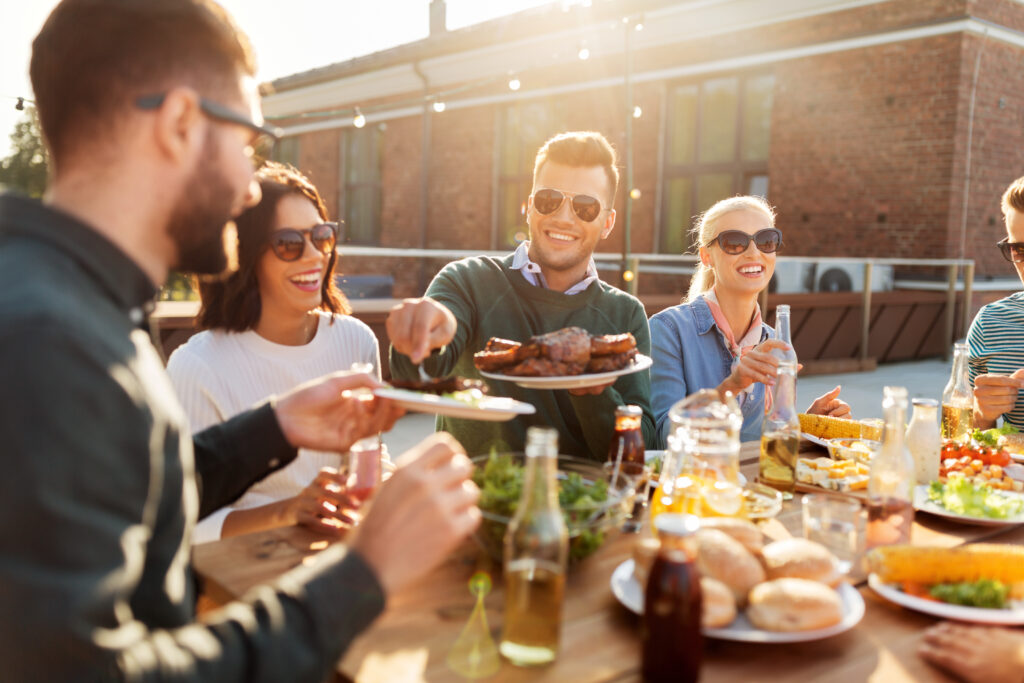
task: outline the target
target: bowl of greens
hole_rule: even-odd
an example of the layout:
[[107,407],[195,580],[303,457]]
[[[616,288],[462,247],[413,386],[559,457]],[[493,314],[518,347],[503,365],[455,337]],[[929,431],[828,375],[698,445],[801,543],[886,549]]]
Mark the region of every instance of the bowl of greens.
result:
[[[621,477],[611,487],[601,464],[566,455],[558,455],[557,476],[559,487],[559,502],[570,538],[569,549],[570,563],[578,562],[596,551],[603,543],[608,530],[619,527],[631,512],[635,493],[635,482],[627,477]],[[507,526],[514,514],[523,492],[524,453],[506,453],[473,457],[474,469],[473,480],[482,492],[478,503],[483,519],[476,535],[481,544],[496,561],[501,562],[503,554],[503,542]]]

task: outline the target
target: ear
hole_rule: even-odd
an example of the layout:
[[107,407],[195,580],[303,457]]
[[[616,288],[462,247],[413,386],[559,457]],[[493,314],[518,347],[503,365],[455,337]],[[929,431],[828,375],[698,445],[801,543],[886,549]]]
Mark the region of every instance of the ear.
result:
[[180,163],[186,161],[188,157],[201,149],[204,131],[204,119],[200,107],[198,94],[193,89],[180,87],[168,91],[161,106],[155,111],[152,132],[156,145],[165,158],[173,163]]
[[709,252],[706,247],[700,247],[698,252],[700,259],[701,264],[707,267],[711,267],[711,261]]
[[609,213],[601,233],[601,239],[607,239],[614,227],[616,216],[616,212],[613,208]]

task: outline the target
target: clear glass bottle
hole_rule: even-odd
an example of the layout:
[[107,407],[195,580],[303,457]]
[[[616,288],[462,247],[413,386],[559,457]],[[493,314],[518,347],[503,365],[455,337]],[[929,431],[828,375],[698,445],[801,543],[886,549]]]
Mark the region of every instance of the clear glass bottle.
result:
[[795,487],[795,471],[800,430],[796,400],[796,364],[788,361],[780,361],[775,384],[771,389],[771,404],[762,426],[761,448],[759,466],[759,478],[761,482],[782,492],[785,497],[790,497]]
[[703,638],[701,629],[702,609],[702,596],[699,576],[694,566],[696,552],[694,535],[699,526],[699,520],[691,515],[665,514],[656,519],[660,548],[649,573],[645,593],[641,631],[643,680],[651,682],[693,682],[698,680],[703,652]]
[[527,432],[526,459],[522,496],[504,537],[505,609],[503,631],[499,649],[502,655],[518,666],[542,665],[555,660],[558,649],[568,556],[568,533],[558,502],[557,467],[557,430],[532,426]]
[[938,402],[932,399],[914,398],[912,402],[913,409],[912,417],[905,436],[906,445],[915,463],[915,478],[917,484],[928,484],[938,478],[942,440],[938,420]]
[[973,396],[968,373],[968,348],[966,343],[958,342],[954,344],[954,358],[950,379],[944,390],[942,400],[942,438],[961,440],[973,430]]
[[786,361],[791,362],[795,365],[799,362],[792,342],[790,320],[790,306],[785,304],[778,304],[775,310],[776,319],[775,334],[776,339],[784,342],[789,346],[789,350],[775,349],[772,350],[772,354],[781,361]]
[[872,460],[868,485],[868,521],[866,539],[868,548],[899,543],[909,543],[914,515],[913,492],[916,480],[914,461],[904,443],[907,390],[902,387],[885,387],[883,405],[886,425],[884,431],[882,448]]

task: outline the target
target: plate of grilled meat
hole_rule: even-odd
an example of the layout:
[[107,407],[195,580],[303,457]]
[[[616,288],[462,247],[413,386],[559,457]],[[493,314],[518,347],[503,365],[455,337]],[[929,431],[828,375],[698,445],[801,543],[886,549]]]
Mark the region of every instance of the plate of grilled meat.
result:
[[474,354],[474,363],[481,375],[490,379],[512,381],[524,388],[569,389],[592,387],[608,383],[620,376],[645,370],[652,365],[650,357],[638,353],[635,339],[631,333],[594,335],[579,327],[567,327],[553,332],[534,336],[524,343],[491,337],[484,350]]
[[505,397],[495,397],[486,395],[486,386],[482,381],[457,377],[447,377],[418,381],[404,381],[395,379],[391,381],[392,386],[374,390],[374,395],[394,401],[403,408],[410,411],[436,414],[450,417],[488,421],[507,421],[521,415],[533,414],[537,411],[533,405]]

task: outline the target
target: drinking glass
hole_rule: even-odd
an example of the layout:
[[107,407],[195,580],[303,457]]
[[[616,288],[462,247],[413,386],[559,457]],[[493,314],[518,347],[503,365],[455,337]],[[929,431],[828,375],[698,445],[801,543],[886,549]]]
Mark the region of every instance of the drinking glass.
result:
[[383,453],[379,436],[375,435],[358,441],[352,445],[348,453],[347,462],[347,471],[346,492],[361,502],[369,497],[382,480],[383,474],[382,462],[383,458]]
[[865,530],[861,502],[851,498],[822,494],[810,494],[803,497],[802,510],[803,536],[826,547],[839,561],[839,569],[844,575],[858,565],[864,546]]
[[881,418],[865,418],[860,420],[860,438],[880,442],[882,439],[885,420]]

